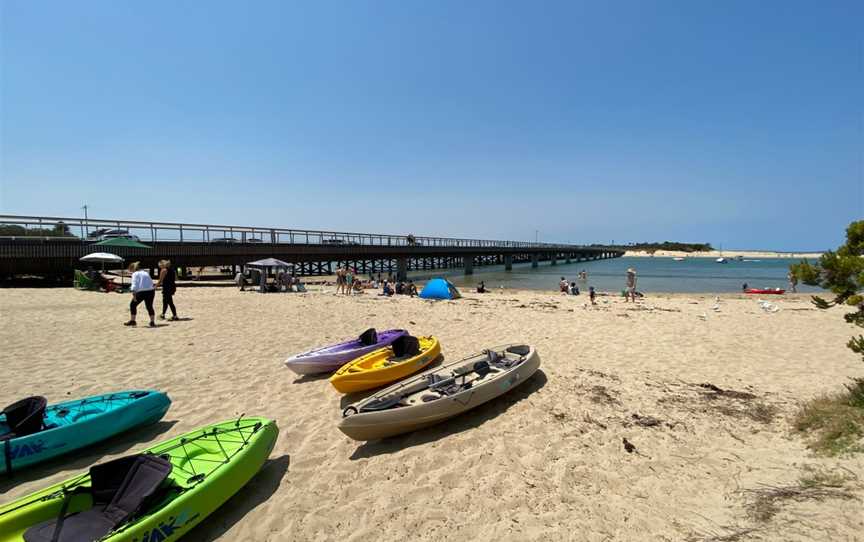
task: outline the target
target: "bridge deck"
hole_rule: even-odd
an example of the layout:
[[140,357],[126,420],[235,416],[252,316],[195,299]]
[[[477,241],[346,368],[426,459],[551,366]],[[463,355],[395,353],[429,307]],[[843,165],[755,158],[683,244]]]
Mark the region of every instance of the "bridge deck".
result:
[[[146,267],[154,267],[159,259],[170,259],[178,266],[214,266],[237,265],[265,257],[274,257],[300,265],[298,270],[304,274],[330,274],[332,262],[362,262],[362,267],[409,270],[413,268],[465,267],[467,273],[475,266],[530,261],[569,259],[583,260],[617,257],[622,252],[603,247],[563,244],[345,232],[111,220],[86,220],[73,218],[0,216],[0,242],[0,273],[5,275],[24,274],[67,274],[80,266],[79,258],[92,252],[112,252],[130,261],[138,260]],[[152,247],[148,249],[93,246],[100,236],[93,234],[108,229],[125,231]],[[78,229],[80,236],[73,235]]]

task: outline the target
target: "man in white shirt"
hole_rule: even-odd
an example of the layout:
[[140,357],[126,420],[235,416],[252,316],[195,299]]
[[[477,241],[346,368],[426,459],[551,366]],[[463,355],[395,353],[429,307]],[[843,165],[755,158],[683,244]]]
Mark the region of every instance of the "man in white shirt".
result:
[[152,279],[146,270],[139,270],[140,262],[133,262],[128,269],[132,274],[132,300],[130,303],[130,310],[131,318],[123,325],[130,326],[137,326],[136,321],[137,307],[143,300],[150,318],[149,327],[156,327],[155,320],[155,311],[153,305],[155,294],[155,286]]

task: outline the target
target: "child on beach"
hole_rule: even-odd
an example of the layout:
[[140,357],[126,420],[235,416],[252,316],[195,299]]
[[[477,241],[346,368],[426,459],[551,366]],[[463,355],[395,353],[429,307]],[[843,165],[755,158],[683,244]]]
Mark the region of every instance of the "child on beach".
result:
[[625,302],[633,301],[635,304],[636,294],[636,287],[637,281],[636,272],[634,268],[631,267],[627,269],[626,276],[626,281]]
[[595,289],[592,285],[589,288],[589,297],[592,305],[596,305],[596,299],[595,301],[596,294]]

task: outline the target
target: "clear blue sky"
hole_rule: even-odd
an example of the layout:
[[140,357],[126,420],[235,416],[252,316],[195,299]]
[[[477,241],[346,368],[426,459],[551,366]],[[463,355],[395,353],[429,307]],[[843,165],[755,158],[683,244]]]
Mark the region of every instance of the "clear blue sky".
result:
[[90,216],[519,239],[532,239],[536,228],[544,240],[587,242],[659,240],[706,241],[729,248],[819,249],[837,246],[849,221],[863,216],[864,2],[723,1],[507,2],[501,1],[129,2],[1,0],[0,213],[78,216],[89,203]]

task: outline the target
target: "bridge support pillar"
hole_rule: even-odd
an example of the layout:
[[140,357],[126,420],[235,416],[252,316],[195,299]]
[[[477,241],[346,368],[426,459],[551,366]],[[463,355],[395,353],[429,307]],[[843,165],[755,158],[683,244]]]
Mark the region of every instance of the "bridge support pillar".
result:
[[407,280],[408,261],[407,258],[397,258],[397,266],[396,281],[403,281]]
[[539,256],[536,252],[531,255],[531,264],[532,268],[537,268],[539,264]]
[[566,257],[565,262],[566,264],[570,264],[571,262],[571,256],[569,253]]
[[467,255],[463,257],[463,261],[464,273],[466,275],[472,275],[473,271],[474,255]]
[[513,260],[513,256],[509,254],[508,254],[504,256],[504,261],[505,271],[512,271]]
[[557,258],[558,254],[557,253],[554,253],[550,254],[551,265],[553,266],[557,265]]

